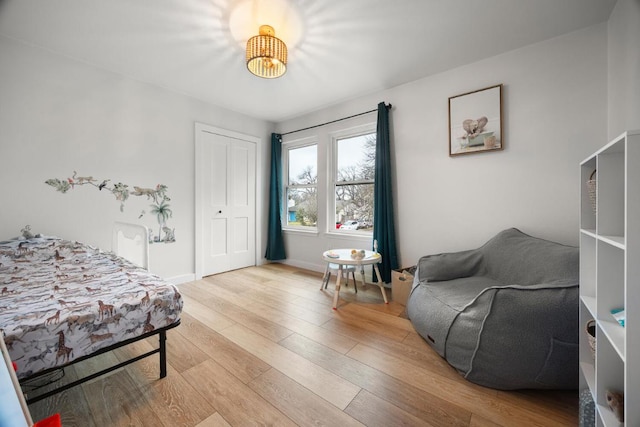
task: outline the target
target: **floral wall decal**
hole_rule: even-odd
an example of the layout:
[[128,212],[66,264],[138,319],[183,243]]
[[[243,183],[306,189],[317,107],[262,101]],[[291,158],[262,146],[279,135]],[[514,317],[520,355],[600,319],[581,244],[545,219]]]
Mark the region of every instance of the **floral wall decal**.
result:
[[[175,242],[175,229],[171,228],[167,226],[167,220],[172,217],[172,212],[170,206],[167,202],[171,200],[167,194],[168,189],[167,185],[159,184],[154,188],[148,188],[133,186],[133,190],[126,184],[120,182],[112,184],[110,179],[99,180],[91,176],[78,176],[75,170],[71,178],[63,179],[54,178],[45,180],[45,183],[53,187],[61,193],[65,193],[73,189],[77,186],[91,185],[100,191],[104,190],[112,194],[120,203],[120,211],[124,211],[124,202],[128,199],[130,195],[137,196],[146,196],[148,200],[153,200],[150,212],[156,216],[158,223],[160,227],[158,236],[150,241],[162,241],[166,243]],[[145,213],[144,209],[139,216],[140,219]],[[161,235],[164,230],[164,237]]]

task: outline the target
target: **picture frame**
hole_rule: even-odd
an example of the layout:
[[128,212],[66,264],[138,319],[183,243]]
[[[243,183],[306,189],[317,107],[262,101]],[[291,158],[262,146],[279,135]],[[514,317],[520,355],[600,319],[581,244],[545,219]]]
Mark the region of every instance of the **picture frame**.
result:
[[504,150],[502,107],[502,84],[496,85],[450,97],[448,102],[449,106],[449,156],[457,156],[467,154]]

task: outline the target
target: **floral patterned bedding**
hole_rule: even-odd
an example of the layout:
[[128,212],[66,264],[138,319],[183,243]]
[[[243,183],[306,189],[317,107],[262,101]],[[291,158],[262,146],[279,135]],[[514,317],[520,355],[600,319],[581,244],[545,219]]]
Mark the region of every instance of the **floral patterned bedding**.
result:
[[76,359],[117,343],[170,325],[179,321],[183,301],[176,287],[110,252],[104,252],[84,244],[53,237],[38,237],[26,240],[0,241],[0,325],[10,356],[18,365],[18,378],[24,378],[43,370],[64,365]]

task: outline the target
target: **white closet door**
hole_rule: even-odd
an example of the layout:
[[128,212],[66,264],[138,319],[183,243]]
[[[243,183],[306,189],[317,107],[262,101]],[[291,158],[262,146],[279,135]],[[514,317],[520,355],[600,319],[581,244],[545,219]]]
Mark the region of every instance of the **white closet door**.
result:
[[196,209],[199,213],[196,226],[196,257],[200,259],[201,275],[205,276],[235,269],[256,265],[256,143],[234,136],[225,135],[209,129],[196,129],[196,140]]

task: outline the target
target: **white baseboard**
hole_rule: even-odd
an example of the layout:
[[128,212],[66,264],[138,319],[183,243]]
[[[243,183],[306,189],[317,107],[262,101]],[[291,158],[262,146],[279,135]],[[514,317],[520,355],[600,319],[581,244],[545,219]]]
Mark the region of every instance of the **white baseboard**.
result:
[[185,274],[168,278],[164,279],[168,282],[172,284],[177,285],[184,283],[190,282],[195,280],[195,276],[194,272],[189,274]]
[[322,273],[325,271],[326,265],[325,263],[320,264],[307,262],[298,260],[285,260],[280,263],[287,265],[298,268],[302,268],[307,270],[314,271]]

